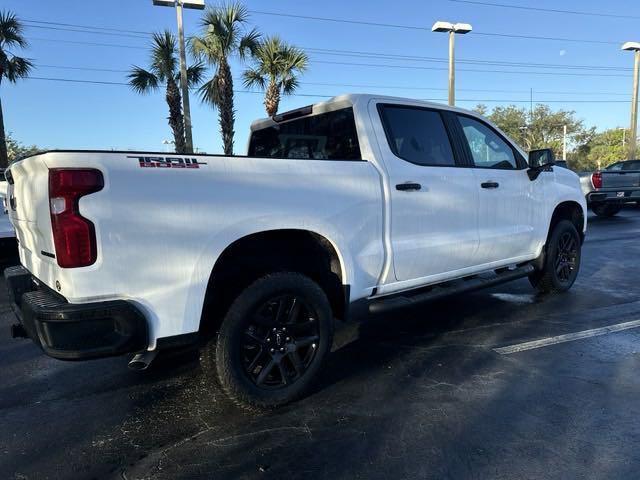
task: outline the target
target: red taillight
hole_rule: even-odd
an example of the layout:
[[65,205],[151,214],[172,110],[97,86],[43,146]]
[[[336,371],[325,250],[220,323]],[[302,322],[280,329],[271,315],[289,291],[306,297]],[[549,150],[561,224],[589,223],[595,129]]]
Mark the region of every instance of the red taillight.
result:
[[594,189],[598,189],[602,188],[602,173],[598,171],[593,173],[591,178]]
[[58,265],[65,268],[81,267],[91,265],[96,261],[97,255],[95,230],[93,223],[81,216],[79,212],[79,199],[83,196],[96,192],[102,189],[104,185],[103,177],[100,171],[93,169],[50,169],[49,174],[49,192],[51,220],[57,261]]

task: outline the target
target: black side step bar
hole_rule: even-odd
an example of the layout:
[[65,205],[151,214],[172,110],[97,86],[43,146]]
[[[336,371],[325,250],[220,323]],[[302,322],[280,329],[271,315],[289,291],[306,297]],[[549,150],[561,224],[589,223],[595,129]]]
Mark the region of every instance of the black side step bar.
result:
[[481,289],[525,277],[535,270],[531,264],[529,264],[510,270],[506,270],[486,276],[479,276],[447,282],[441,286],[435,286],[426,291],[422,289],[412,292],[410,291],[373,300],[369,304],[369,312],[377,314],[384,313],[396,309],[409,307],[421,303],[431,301],[448,296],[470,291]]

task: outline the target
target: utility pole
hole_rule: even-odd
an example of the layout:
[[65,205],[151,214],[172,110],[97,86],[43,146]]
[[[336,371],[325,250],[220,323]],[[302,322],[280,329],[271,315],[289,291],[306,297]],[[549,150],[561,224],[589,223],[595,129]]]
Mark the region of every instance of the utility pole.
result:
[[567,138],[567,125],[564,125],[563,128],[563,161],[566,161]]
[[455,105],[455,33],[452,29],[449,33],[449,70],[448,93],[448,103],[451,107]]
[[193,144],[189,92],[187,75],[186,56],[183,21],[183,8],[197,9],[201,10],[205,8],[204,0],[153,0],[153,4],[157,6],[168,6],[176,8],[180,62],[180,83],[182,95],[185,140],[187,153],[193,153]]
[[453,24],[449,22],[437,21],[432,27],[432,32],[445,32],[449,33],[449,67],[448,90],[448,103],[451,107],[455,105],[455,34],[465,34],[472,31],[472,26],[468,24],[460,23]]
[[185,140],[187,153],[193,153],[193,143],[190,105],[188,83],[186,61],[185,44],[183,22],[183,13],[182,0],[177,0],[176,5],[177,21],[179,41],[180,61],[180,80],[183,102],[183,110],[185,133]]
[[639,88],[640,66],[640,50],[635,50],[634,55],[635,58],[634,63],[634,72],[633,89],[632,100],[631,123],[629,158],[631,160],[636,158],[637,140],[638,116],[638,98]]
[[638,97],[640,70],[640,42],[626,42],[622,47],[623,50],[632,51],[634,52],[634,72],[632,97],[630,135],[628,154],[628,159],[631,160],[636,158],[637,139],[638,114]]

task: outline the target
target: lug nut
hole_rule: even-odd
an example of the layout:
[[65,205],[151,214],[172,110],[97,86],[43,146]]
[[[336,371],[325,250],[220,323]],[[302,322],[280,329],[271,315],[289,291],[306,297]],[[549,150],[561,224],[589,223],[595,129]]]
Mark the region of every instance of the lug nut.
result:
[[315,348],[314,349],[316,348],[316,344],[314,342],[311,346],[311,348]]
[[280,350],[280,352],[284,352],[285,349],[281,347]]
[[266,340],[267,342],[271,342],[271,338],[269,336]]
[[286,341],[290,341],[291,340],[290,337],[286,337]]
[[275,353],[275,349],[271,348],[270,351],[270,353]]

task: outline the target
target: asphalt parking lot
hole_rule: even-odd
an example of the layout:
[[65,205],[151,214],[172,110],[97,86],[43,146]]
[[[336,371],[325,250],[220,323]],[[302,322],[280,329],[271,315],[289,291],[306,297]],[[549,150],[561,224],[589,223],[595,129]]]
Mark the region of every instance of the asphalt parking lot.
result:
[[[304,400],[271,413],[253,414],[236,409],[203,374],[194,355],[160,359],[153,369],[143,374],[127,370],[128,357],[67,364],[46,357],[29,341],[10,339],[9,326],[13,321],[3,283],[0,295],[0,479],[88,478],[371,479],[411,478],[637,478],[640,465],[640,329],[627,322],[640,321],[640,209],[628,209],[611,220],[591,217],[580,277],[571,291],[561,296],[537,297],[526,279],[369,321],[360,327],[359,338],[332,354],[317,390]],[[586,331],[584,338],[557,343],[567,337],[521,346],[526,342]],[[623,323],[620,331],[591,330]]]

